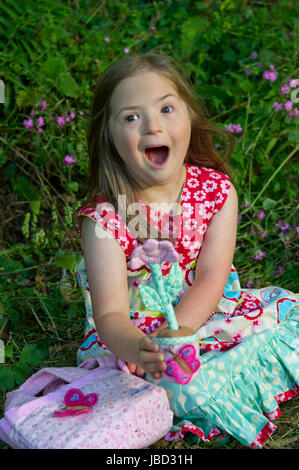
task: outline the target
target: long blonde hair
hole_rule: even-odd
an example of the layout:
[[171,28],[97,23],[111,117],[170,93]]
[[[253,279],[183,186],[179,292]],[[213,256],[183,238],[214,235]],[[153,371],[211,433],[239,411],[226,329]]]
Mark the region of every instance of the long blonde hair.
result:
[[[226,174],[232,179],[231,170],[227,162],[233,150],[234,144],[234,139],[230,132],[219,127],[208,118],[205,106],[196,96],[191,84],[187,81],[179,71],[180,65],[175,59],[164,53],[151,51],[146,53],[126,56],[115,62],[105,70],[95,88],[91,109],[87,134],[89,161],[89,189],[88,202],[96,204],[96,199],[100,196],[112,204],[116,204],[119,195],[125,195],[127,207],[135,201],[135,192],[139,189],[130,174],[115,147],[109,129],[110,106],[112,94],[119,83],[124,79],[144,70],[153,71],[161,74],[172,83],[178,94],[187,106],[191,119],[191,135],[189,147],[185,159],[185,163],[212,168]],[[217,152],[214,145],[213,137],[223,138],[224,142],[221,157]]]

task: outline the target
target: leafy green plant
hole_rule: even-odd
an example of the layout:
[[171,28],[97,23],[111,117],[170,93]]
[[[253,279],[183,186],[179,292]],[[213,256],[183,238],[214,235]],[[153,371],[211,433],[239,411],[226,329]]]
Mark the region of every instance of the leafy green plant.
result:
[[0,368],[0,391],[4,391],[9,390],[18,386],[22,384],[27,378],[31,371],[31,366],[39,366],[43,359],[47,358],[47,353],[45,350],[39,349],[34,345],[25,345],[22,350],[18,359],[14,361],[14,349],[13,344],[5,348],[5,358],[10,359],[13,363],[13,365],[9,365]]

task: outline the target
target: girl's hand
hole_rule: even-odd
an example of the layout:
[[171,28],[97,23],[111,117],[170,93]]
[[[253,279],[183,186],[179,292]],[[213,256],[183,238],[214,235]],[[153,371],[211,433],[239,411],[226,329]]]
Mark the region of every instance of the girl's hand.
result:
[[131,374],[143,378],[145,374],[145,370],[137,366],[133,363],[129,362],[126,362],[126,366],[127,366]]
[[142,338],[139,343],[139,365],[133,364],[135,363],[125,362],[131,374],[136,375],[139,377],[143,378],[145,373],[149,375],[153,378],[157,379],[161,378],[161,372],[166,370],[166,364],[164,361],[164,356],[159,352],[159,348],[158,344],[151,340],[149,336],[155,336],[152,334]]
[[[167,367],[164,361],[164,355],[159,352],[159,345],[152,340],[149,336],[144,336],[139,343],[139,364],[144,372],[151,376],[152,378],[157,379],[161,378],[162,372],[166,370]],[[139,368],[137,365],[137,371]]]

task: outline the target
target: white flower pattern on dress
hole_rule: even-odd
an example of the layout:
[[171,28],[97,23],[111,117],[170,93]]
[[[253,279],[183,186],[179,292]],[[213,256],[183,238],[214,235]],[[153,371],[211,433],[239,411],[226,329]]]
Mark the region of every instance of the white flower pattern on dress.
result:
[[213,171],[211,171],[209,176],[218,180],[219,178],[220,180],[221,176],[220,174]]
[[201,171],[199,167],[195,166],[189,166],[188,170],[190,175],[196,177],[198,177],[201,173]]
[[198,222],[196,220],[188,219],[185,223],[184,225],[187,230],[191,231],[195,230],[198,224]]
[[206,180],[203,184],[203,189],[207,192],[214,192],[214,191],[218,186],[216,182],[212,180]]
[[223,181],[221,181],[220,184],[222,191],[224,194],[228,194],[230,187],[230,182],[225,180]]
[[215,204],[217,205],[221,204],[224,200],[224,197],[222,193],[220,192],[216,194]]
[[200,183],[197,178],[190,178],[188,181],[187,186],[188,184],[188,187],[192,188],[196,188],[198,187]]
[[124,249],[125,251],[128,248],[129,244],[129,242],[126,237],[119,237],[119,241],[121,245]]
[[187,201],[189,200],[191,196],[191,192],[186,188],[185,188],[182,193],[181,200],[182,201]]
[[203,202],[205,200],[206,196],[206,192],[203,190],[199,190],[194,193],[194,197],[196,201],[201,202]]
[[183,219],[189,218],[193,215],[194,211],[194,205],[190,203],[184,203],[183,206]]

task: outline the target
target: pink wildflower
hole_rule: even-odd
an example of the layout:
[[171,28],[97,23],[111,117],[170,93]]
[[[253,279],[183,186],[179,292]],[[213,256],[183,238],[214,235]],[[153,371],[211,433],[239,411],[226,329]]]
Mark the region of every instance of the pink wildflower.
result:
[[283,85],[280,90],[283,95],[289,92],[290,91],[290,87],[287,83]]
[[63,163],[66,164],[71,164],[75,162],[76,161],[75,158],[69,155],[68,155],[64,158]]
[[129,54],[130,50],[128,48],[124,48],[124,52],[127,54]]
[[290,111],[292,110],[293,102],[289,100],[290,101],[288,101],[284,104],[285,110]]
[[110,39],[107,37],[105,37],[104,40],[106,42],[110,42]]
[[296,79],[290,79],[288,83],[291,86],[289,87],[295,88],[299,87],[299,81]]
[[44,111],[46,108],[47,104],[45,100],[42,100],[41,103],[41,111]]
[[272,82],[276,81],[277,77],[276,71],[275,70],[272,64],[270,67],[270,70],[266,70],[263,74],[263,78],[268,80]]
[[290,112],[288,115],[289,118],[291,118],[295,116],[298,117],[299,115],[299,110],[296,106],[293,111],[294,112]]
[[279,266],[277,271],[273,272],[272,275],[275,276],[281,275],[284,271],[284,268],[281,266]]
[[264,218],[265,216],[265,212],[262,210],[261,210],[258,215],[258,219],[260,220]]
[[63,127],[65,123],[65,119],[64,116],[58,116],[57,118],[57,122],[60,127]]
[[238,133],[242,132],[243,129],[242,128],[240,124],[235,125],[231,123],[229,123],[227,127],[227,130],[232,133]]
[[283,220],[279,220],[279,221],[275,223],[275,227],[278,228],[280,228],[283,223],[284,225],[284,221]]
[[74,119],[75,115],[73,111],[71,111],[70,114],[70,118],[73,119]]
[[29,129],[32,127],[33,127],[33,121],[30,117],[28,120],[24,120],[23,123],[26,128]]
[[281,233],[282,235],[288,233],[288,230],[290,226],[288,223],[283,223],[285,224],[280,227]]
[[283,106],[281,103],[275,102],[273,104],[273,109],[274,107],[275,111],[281,110]]
[[44,121],[43,117],[39,116],[41,117],[38,117],[36,124],[37,124],[37,127],[42,127],[44,125]]
[[258,261],[263,260],[261,259],[265,256],[265,252],[261,252],[257,254],[251,256],[252,258],[253,259]]

